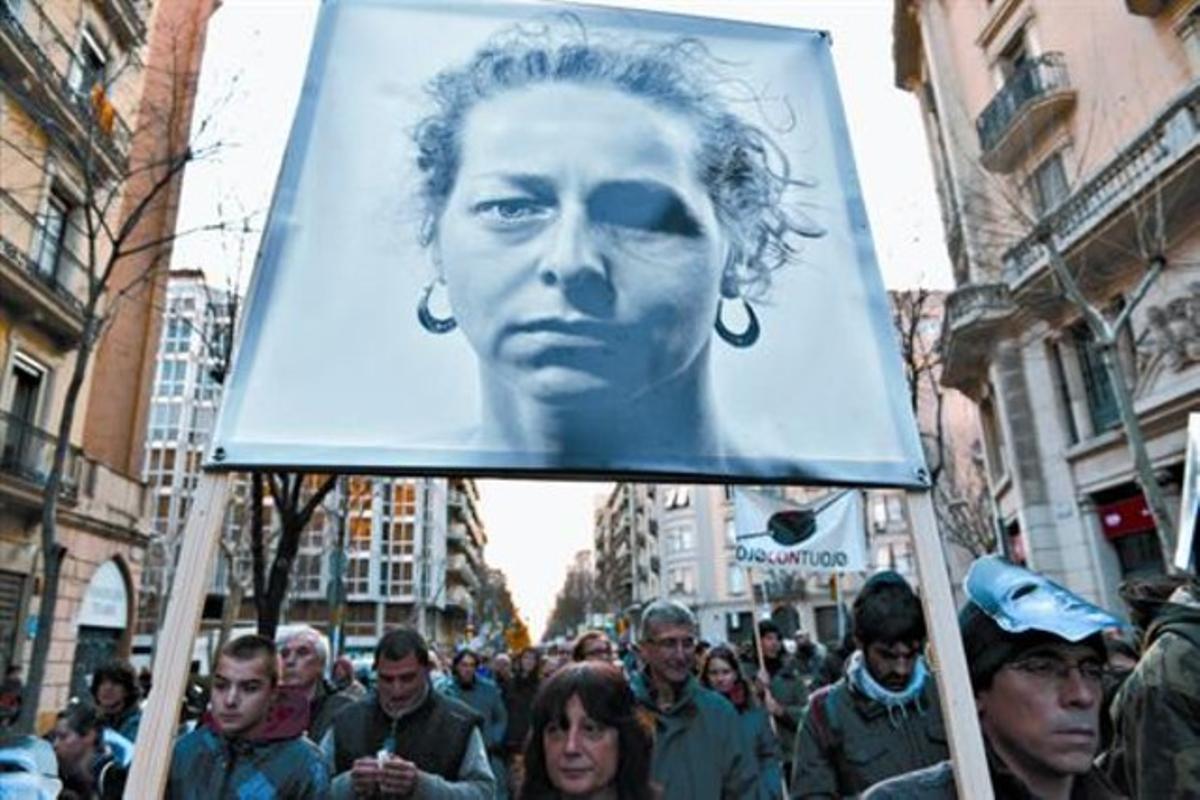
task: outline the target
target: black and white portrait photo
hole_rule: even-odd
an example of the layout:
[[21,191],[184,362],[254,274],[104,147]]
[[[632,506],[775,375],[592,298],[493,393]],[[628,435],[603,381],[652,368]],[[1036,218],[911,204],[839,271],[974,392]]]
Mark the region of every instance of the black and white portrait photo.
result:
[[542,3],[326,0],[249,295],[242,336],[210,458],[216,465],[311,467],[401,473],[612,475],[919,485],[922,461],[851,153],[825,33],[658,13]]

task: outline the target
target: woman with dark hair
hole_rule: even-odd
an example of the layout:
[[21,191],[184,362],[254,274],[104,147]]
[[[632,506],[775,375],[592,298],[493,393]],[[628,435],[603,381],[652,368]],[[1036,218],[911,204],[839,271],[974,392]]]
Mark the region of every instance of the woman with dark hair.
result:
[[[606,42],[570,14],[563,24],[517,27],[492,39],[464,66],[441,71],[428,86],[435,109],[415,129],[423,211],[420,242],[429,250],[434,275],[419,298],[417,320],[431,334],[444,334],[460,327],[479,360],[481,425],[467,435],[474,448],[524,454],[539,466],[703,468],[714,471],[763,469],[763,463],[747,460],[757,452],[719,420],[710,362],[714,336],[733,348],[751,348],[761,333],[751,302],[765,299],[774,271],[796,260],[800,237],[820,236],[822,231],[785,200],[797,184],[784,152],[765,131],[726,108],[721,92],[732,84],[700,41]],[[437,304],[451,313],[431,311],[431,295],[444,285],[447,294]],[[740,306],[740,321],[731,323],[728,304]]]
[[564,797],[585,800],[653,800],[659,795],[649,779],[653,741],[649,723],[638,716],[634,696],[622,671],[616,665],[593,662],[567,664],[542,686],[533,704],[531,728],[525,751],[525,776],[520,800],[557,800]]
[[106,727],[128,740],[131,746],[136,741],[141,719],[140,696],[136,672],[129,663],[121,660],[113,660],[104,664],[93,673],[90,685],[92,700]]
[[757,758],[762,798],[782,798],[782,762],[778,740],[772,730],[766,711],[759,702],[749,683],[739,669],[737,655],[729,645],[719,644],[708,650],[702,662],[700,680],[705,687],[718,692],[731,702],[738,712],[743,732]]

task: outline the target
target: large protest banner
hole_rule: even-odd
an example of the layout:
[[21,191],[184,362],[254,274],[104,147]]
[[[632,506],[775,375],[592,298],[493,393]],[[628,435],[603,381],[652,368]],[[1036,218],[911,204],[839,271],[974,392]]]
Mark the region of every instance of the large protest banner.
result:
[[[589,476],[928,489],[928,478],[854,163],[826,33],[681,15],[567,4],[465,0],[324,0],[302,93],[248,293],[242,330],[184,546],[190,568],[172,594],[164,626],[186,638],[196,630],[231,470],[290,470],[333,473]],[[926,609],[946,680],[939,681],[960,791],[980,800],[991,795],[929,497],[910,493]],[[175,723],[190,644],[180,640],[163,649],[137,748],[164,753]],[[136,796],[159,796],[164,763],[136,759],[129,786]]]
[[228,470],[262,467],[402,474],[538,474],[609,475],[924,487],[925,473],[832,65],[829,37],[821,32],[661,13],[546,3],[329,0],[323,4],[305,84],[249,292],[242,340],[228,381],[209,466]]
[[736,535],[735,560],[742,565],[759,569],[830,573],[866,571],[867,567],[862,495],[858,490],[844,490],[809,507],[760,492],[739,488],[734,491],[734,518]]

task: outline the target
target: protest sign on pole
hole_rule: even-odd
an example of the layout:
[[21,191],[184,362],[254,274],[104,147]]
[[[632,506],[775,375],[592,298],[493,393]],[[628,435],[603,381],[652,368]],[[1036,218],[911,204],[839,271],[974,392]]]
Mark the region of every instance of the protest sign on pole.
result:
[[863,571],[867,568],[861,492],[846,489],[809,507],[758,491],[738,488],[734,492],[734,516],[736,536],[735,559],[738,564],[785,571],[829,573]]
[[[217,471],[284,470],[379,475],[519,475],[928,488],[929,479],[908,394],[825,33],[711,18],[579,5],[481,0],[325,0],[321,7],[303,92],[268,216],[206,469]],[[840,573],[866,568],[860,498],[856,488],[819,509],[775,509],[761,521],[758,538],[739,542],[739,562],[765,568]],[[990,797],[984,753],[973,718],[950,718],[959,791],[980,800]],[[173,636],[194,637],[203,594],[174,593],[168,611]],[[206,570],[218,530],[189,523],[194,570]],[[135,770],[136,796],[157,796],[166,762],[154,757]],[[941,557],[935,524],[915,532],[925,567]],[[952,608],[927,608],[934,638],[952,636]],[[176,722],[167,703],[151,704],[151,728],[160,732]],[[962,663],[941,690],[970,701]],[[921,571],[948,598],[945,568]]]

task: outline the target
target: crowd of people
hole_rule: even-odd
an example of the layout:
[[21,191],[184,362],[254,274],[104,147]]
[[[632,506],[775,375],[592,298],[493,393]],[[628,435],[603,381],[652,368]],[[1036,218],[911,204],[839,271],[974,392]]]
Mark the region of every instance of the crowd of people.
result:
[[[635,643],[614,643],[604,631],[586,631],[568,649],[528,647],[513,653],[488,653],[466,648],[442,655],[416,631],[397,627],[380,638],[369,674],[360,674],[348,658],[331,659],[325,635],[308,626],[284,628],[275,641],[253,634],[236,637],[222,647],[208,679],[191,681],[170,763],[168,798],[335,798],[683,800],[762,798],[955,798],[957,794],[935,670],[926,659],[926,628],[918,597],[901,575],[886,571],[869,578],[854,601],[848,640],[828,651],[801,632],[789,640],[771,621],[760,622],[754,642],[739,646],[701,641],[692,611],[668,600],[645,607]],[[1200,583],[1195,578],[1156,576],[1124,585],[1132,626],[1025,568],[990,556],[975,563],[968,574],[959,623],[992,783],[999,798],[1200,798]],[[0,742],[0,797],[121,797],[151,676],[118,661],[95,671],[88,698],[71,702],[46,738],[19,737]]]

